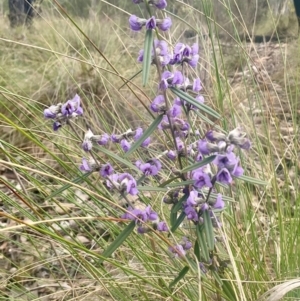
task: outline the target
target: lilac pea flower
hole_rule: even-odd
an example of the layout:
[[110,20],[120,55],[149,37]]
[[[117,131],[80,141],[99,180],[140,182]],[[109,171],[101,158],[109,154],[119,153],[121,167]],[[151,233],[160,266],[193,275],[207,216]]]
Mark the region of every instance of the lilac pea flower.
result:
[[63,125],[60,123],[61,122],[56,121],[53,123],[53,130],[56,131]]
[[150,106],[151,110],[156,113],[161,112],[165,110],[165,99],[163,95],[159,95],[155,97]]
[[167,116],[165,114],[162,119],[162,120],[158,126],[158,129],[162,130],[169,129],[170,127],[169,121]]
[[174,48],[174,54],[180,54],[182,57],[185,47],[186,47],[185,44],[181,43],[177,43]]
[[118,189],[120,185],[118,181],[119,181],[119,174],[112,174],[108,176],[108,180],[106,181],[106,185],[107,187],[112,189],[116,188]]
[[120,145],[121,143],[121,146],[124,152],[128,152],[129,148],[130,150],[131,145],[126,139],[122,139]]
[[211,188],[212,186],[211,180],[208,174],[207,174],[200,169],[201,170],[198,170],[194,171],[192,175],[192,179],[195,181],[194,184],[195,187],[200,189],[204,187],[206,187]]
[[198,162],[202,161],[203,160],[203,156],[200,151],[196,156],[195,161]]
[[151,209],[151,206],[147,206],[145,209],[145,211],[147,215],[147,219],[151,221],[156,221],[158,218],[158,214],[154,211]]
[[186,206],[184,209],[184,213],[186,214],[186,218],[191,221],[197,222],[198,220],[198,214],[195,208],[191,206]]
[[185,46],[182,53],[183,55],[184,56],[189,57],[190,56],[192,51],[191,49],[192,48],[187,45],[185,45]]
[[141,145],[143,147],[148,147],[151,141],[151,138],[149,137],[143,141]]
[[190,190],[189,196],[186,201],[186,205],[189,206],[195,206],[199,203],[197,203],[198,196],[198,192],[194,190],[192,190],[191,192]]
[[227,137],[226,136],[225,134],[211,130],[206,133],[206,137],[209,141],[214,142],[225,141]]
[[239,177],[243,175],[244,171],[244,169],[240,166],[239,165],[239,160],[236,164],[236,165],[231,172],[231,174],[235,177]]
[[173,255],[173,256],[178,258],[183,257],[184,257],[186,253],[182,246],[183,245],[174,245],[176,246],[171,246],[170,245],[169,250]]
[[236,155],[232,152],[225,154],[218,154],[213,162],[215,164],[218,166],[218,169],[226,168],[230,171],[233,170],[238,162]]
[[52,105],[46,109],[44,111],[44,116],[45,118],[52,119],[56,118],[58,113],[59,113],[61,108],[61,104],[57,104],[59,105]]
[[84,172],[88,172],[92,170],[90,166],[89,165],[88,160],[85,158],[82,159],[82,163],[79,168],[79,169]]
[[133,138],[135,141],[139,139],[143,134],[143,129],[139,127],[139,128],[136,129],[135,134]]
[[151,231],[152,230],[147,227],[145,227],[141,225],[139,227],[138,225],[137,231],[139,234],[143,234],[147,233]]
[[175,151],[171,150],[166,153],[168,154],[166,154],[169,159],[173,161],[177,159],[176,158],[177,156]]
[[134,195],[138,194],[137,185],[136,181],[131,175],[127,173],[122,173],[124,174],[120,174],[118,178],[119,184],[120,182],[121,189],[123,189],[128,193],[132,195]]
[[188,239],[187,237],[183,237],[181,243],[180,243],[182,246],[184,250],[188,250],[192,248],[192,244]]
[[112,134],[110,138],[112,142],[116,143],[120,143],[122,139],[122,138],[119,137],[121,136],[114,134],[113,135]]
[[197,79],[194,79],[193,87],[192,90],[196,92],[198,92],[202,90],[202,86],[201,83],[200,78],[195,78]]
[[169,229],[166,223],[167,222],[162,221],[158,223],[157,226],[157,230],[161,232],[169,232]]
[[188,64],[193,68],[195,68],[196,67],[199,60],[199,55],[194,55],[189,61],[188,59]]
[[141,63],[143,62],[144,54],[144,50],[143,49],[139,51],[139,55],[138,56],[137,61]]
[[145,176],[157,175],[158,171],[156,167],[148,163],[144,163],[146,164],[141,164],[138,168],[142,171]]
[[163,9],[167,7],[167,1],[165,0],[153,0],[149,1],[149,3],[154,5],[155,7],[159,9]]
[[162,56],[168,55],[168,43],[167,45],[166,41],[162,40],[155,40],[154,45],[155,43],[155,46],[156,54]]
[[225,205],[225,204],[222,198],[222,195],[219,193],[217,196],[216,201],[213,206],[214,209],[223,209]]
[[100,174],[102,177],[106,177],[113,174],[114,170],[112,166],[108,163],[106,164],[101,166],[100,173]]
[[174,104],[170,109],[168,112],[168,115],[173,118],[178,116],[181,115],[181,106]]
[[184,80],[183,76],[181,72],[177,70],[177,71],[174,72],[174,74],[172,82],[173,85],[179,85],[183,84]]
[[147,30],[151,30],[156,28],[156,20],[154,16],[151,17],[151,18],[147,20],[146,24],[146,28]]
[[157,22],[157,25],[159,29],[163,31],[167,31],[172,25],[172,21],[171,18],[168,17],[164,19],[160,22]]
[[209,210],[209,205],[207,203],[203,203],[201,206],[201,211],[205,211]]
[[102,145],[107,145],[110,139],[110,136],[106,133],[102,134],[104,135],[96,135],[90,139],[93,139],[91,140],[97,142],[98,144],[104,146]]
[[217,145],[210,143],[205,140],[199,140],[198,143],[198,151],[201,152],[202,155],[207,155],[214,152],[218,152],[219,151],[219,147]]
[[194,43],[191,47],[191,51],[192,55],[198,55],[199,53],[199,45],[196,43]]
[[142,28],[144,24],[145,26],[146,20],[144,19],[142,19],[138,17],[135,15],[131,15],[129,19],[129,23],[130,27],[133,31],[140,31]]
[[162,73],[161,81],[159,87],[161,90],[165,90],[167,89],[169,85],[168,81],[170,80],[174,77],[173,73],[167,70]]
[[82,145],[83,150],[87,152],[91,151],[93,146],[92,142],[91,138],[92,139],[94,135],[90,129],[85,133],[85,135]]
[[160,171],[162,167],[161,162],[157,159],[152,159],[148,162],[150,163],[155,166],[157,166],[155,167],[159,170],[157,171]]
[[221,183],[224,184],[228,185],[232,183],[232,178],[229,172],[226,168],[221,168],[223,169],[219,170],[216,176],[216,181]]
[[182,151],[184,148],[184,144],[182,140],[178,137],[176,137],[176,143],[177,149],[178,151]]
[[80,98],[78,94],[76,94],[73,99],[69,100],[64,104],[62,105],[61,110],[62,115],[68,117],[76,115],[81,115],[83,114],[83,110],[80,106],[80,102],[81,102]]
[[202,104],[204,103],[204,97],[201,95],[197,95],[195,98],[197,101],[198,102]]

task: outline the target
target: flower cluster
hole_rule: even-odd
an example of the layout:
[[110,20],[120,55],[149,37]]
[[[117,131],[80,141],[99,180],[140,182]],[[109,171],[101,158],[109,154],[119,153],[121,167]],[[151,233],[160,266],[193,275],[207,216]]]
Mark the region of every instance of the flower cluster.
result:
[[57,131],[62,125],[67,123],[69,119],[74,118],[83,114],[83,110],[80,104],[81,101],[79,96],[76,94],[74,98],[70,100],[69,100],[65,103],[64,104],[60,103],[56,105],[52,105],[46,109],[44,111],[44,116],[45,118],[54,120],[53,127],[54,131]]

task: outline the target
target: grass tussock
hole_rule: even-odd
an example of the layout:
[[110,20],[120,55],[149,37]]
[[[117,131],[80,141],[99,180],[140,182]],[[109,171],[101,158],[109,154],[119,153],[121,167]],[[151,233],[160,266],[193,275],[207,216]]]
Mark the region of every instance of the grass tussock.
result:
[[[226,190],[228,205],[220,217],[223,226],[215,231],[222,244],[215,250],[216,257],[227,265],[221,274],[222,288],[214,276],[214,271],[210,270],[204,278],[199,268],[192,265],[193,253],[189,255],[190,260],[181,260],[171,257],[167,249],[184,236],[191,237],[194,229],[184,225],[178,229],[179,233],[164,236],[155,234],[137,235],[134,231],[112,255],[104,259],[101,255],[130,225],[119,218],[127,209],[121,197],[110,192],[99,175],[84,176],[78,168],[86,153],[80,148],[87,127],[97,134],[117,134],[139,126],[145,129],[152,123],[153,117],[148,109],[152,99],[157,95],[157,73],[153,69],[149,85],[143,88],[137,54],[143,46],[144,34],[131,32],[127,25],[130,7],[123,7],[112,15],[89,10],[89,18],[68,17],[47,2],[49,10],[36,20],[31,28],[9,28],[6,18],[0,19],[0,177],[0,251],[0,286],[6,300],[258,300],[262,295],[270,300],[300,300],[299,284],[293,279],[298,277],[300,262],[299,224],[300,220],[299,175],[299,38],[259,44],[240,40],[240,27],[251,37],[250,16],[243,18],[234,7],[228,10],[228,1],[219,1],[226,10],[218,15],[204,0],[202,8],[181,3],[182,7],[170,5],[170,13],[185,17],[174,19],[173,31],[164,37],[170,46],[180,41],[190,44],[196,41],[200,46],[200,60],[195,72],[201,76],[206,104],[221,114],[222,118],[208,124],[203,121],[205,116],[196,117],[190,121],[202,134],[211,128],[229,130],[241,124],[252,141],[252,151],[239,153],[246,176],[259,179],[258,184],[236,180],[230,190]],[[43,110],[49,106],[73,98],[77,92],[81,97],[85,116],[71,127],[65,127],[54,133],[51,122],[44,119]],[[132,197],[129,201],[143,208],[149,204],[168,222],[170,210],[162,201],[169,191],[161,189],[150,191],[144,189],[138,197]],[[133,162],[126,160],[118,144],[96,150],[94,155],[102,163],[110,162],[120,171],[128,172]],[[155,149],[147,150],[156,158],[165,147],[170,148],[167,138],[158,132],[154,140]],[[169,286],[187,265],[190,271],[174,286]],[[159,180],[168,178],[172,172],[171,168],[159,175]],[[231,38],[230,42],[217,34],[226,31]],[[138,158],[146,160],[148,152],[139,152]],[[157,179],[152,179],[145,186],[155,185]]]

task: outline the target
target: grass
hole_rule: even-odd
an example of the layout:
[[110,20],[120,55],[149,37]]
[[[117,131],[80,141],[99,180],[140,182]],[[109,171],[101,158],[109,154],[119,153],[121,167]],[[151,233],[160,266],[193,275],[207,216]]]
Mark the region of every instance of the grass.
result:
[[[137,52],[143,47],[143,35],[132,33],[127,27],[128,14],[120,9],[112,15],[91,14],[89,19],[71,17],[76,25],[48,4],[51,9],[29,29],[24,28],[10,29],[7,20],[1,18],[0,118],[1,148],[0,157],[1,179],[0,200],[2,205],[0,236],[0,285],[3,295],[0,300],[45,300],[46,296],[54,300],[258,300],[266,292],[276,286],[298,278],[300,261],[299,252],[299,238],[300,206],[298,176],[298,108],[299,40],[292,40],[276,49],[271,45],[252,51],[246,43],[236,40],[231,47],[238,50],[228,51],[222,40],[198,37],[201,48],[201,58],[198,70],[204,83],[206,103],[222,115],[222,121],[215,121],[215,125],[228,130],[240,123],[244,126],[253,144],[252,151],[240,154],[246,175],[265,181],[268,185],[259,185],[236,180],[231,190],[223,190],[229,199],[228,206],[221,216],[223,227],[215,232],[224,242],[218,246],[216,255],[229,263],[222,274],[223,284],[222,290],[211,270],[205,278],[192,262],[194,254],[190,253],[186,260],[173,259],[167,251],[168,247],[180,241],[182,235],[193,237],[193,229],[181,227],[176,235],[166,236],[152,232],[142,236],[132,233],[112,255],[104,260],[102,252],[123,233],[128,223],[118,218],[125,210],[120,196],[109,193],[99,176],[83,177],[78,167],[84,154],[80,147],[87,123],[95,133],[119,133],[138,126],[147,128],[153,120],[147,109],[156,92],[157,74],[151,72],[151,82],[146,88],[142,86],[140,74],[133,78],[142,68],[136,61]],[[82,97],[85,115],[76,125],[76,134],[68,126],[54,133],[51,124],[43,118],[43,108],[72,98],[76,92]],[[208,6],[205,15],[186,4],[182,10],[188,25],[176,20],[167,40],[172,45],[184,37],[184,30],[192,27],[195,31],[203,29],[212,34],[220,26],[210,19]],[[131,201],[142,207],[149,204],[159,212],[162,219],[169,221],[170,209],[161,202],[167,191],[145,191]],[[120,170],[128,170],[128,166],[118,159],[124,155],[118,146],[112,145],[105,150],[98,148],[94,155],[102,162],[109,161]],[[285,288],[281,286],[268,300],[300,300],[300,294],[296,283],[294,290],[280,297]],[[155,133],[155,149],[148,150],[154,158],[166,145],[167,137]],[[170,289],[169,285],[177,277],[185,266],[191,267],[186,275]],[[203,132],[210,127],[199,118],[195,118],[194,123]],[[227,17],[234,27],[235,14],[229,10]],[[138,156],[146,161],[149,153],[139,152]],[[169,173],[166,169],[160,177],[167,180]],[[123,83],[131,78],[129,86]],[[148,185],[155,187],[155,180]]]

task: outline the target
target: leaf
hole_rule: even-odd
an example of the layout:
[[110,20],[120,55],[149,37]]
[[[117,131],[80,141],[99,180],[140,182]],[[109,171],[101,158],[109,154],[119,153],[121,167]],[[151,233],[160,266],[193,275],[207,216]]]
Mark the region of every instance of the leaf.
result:
[[190,104],[205,112],[210,115],[218,119],[222,118],[221,117],[221,115],[208,106],[204,104],[199,103],[195,98],[191,96],[187,93],[177,88],[173,87],[170,88],[173,93],[181,99],[184,100]]
[[204,226],[202,225],[197,225],[196,227],[196,231],[197,239],[200,250],[200,256],[206,263],[210,262],[210,258],[209,253],[207,246],[206,240],[205,239],[204,230]]
[[[109,246],[101,255],[106,258],[112,255],[112,254],[116,249],[122,245],[122,244],[133,231],[135,227],[135,221],[131,221],[127,226],[116,238],[113,243],[112,242]],[[101,258],[100,263],[104,261],[104,259],[102,259]]]
[[242,176],[235,178],[241,180],[242,180],[249,183],[257,185],[261,185],[265,186],[269,183],[266,181],[265,181],[258,179],[247,176],[242,175]]
[[[172,226],[170,231],[174,233],[179,226],[180,226],[184,219],[185,219],[186,215],[184,211],[182,211],[178,218],[175,220],[174,224],[171,224]],[[172,210],[171,213],[172,215]]]
[[145,140],[152,134],[157,127],[158,125],[161,121],[163,117],[163,114],[159,115],[157,117],[152,123],[149,127],[143,134],[131,147],[125,154],[124,157],[126,158],[138,148],[143,142]]
[[[50,195],[45,198],[45,202],[46,201],[50,199],[53,198],[58,195],[63,194],[61,193],[73,186],[71,183],[63,186],[57,190],[55,191]],[[82,175],[83,176],[78,177],[72,181],[72,183],[77,184],[82,182],[93,172],[88,172]]]
[[166,187],[170,188],[174,188],[184,186],[193,184],[195,181],[193,180],[185,180],[187,181],[178,182],[170,184]]
[[176,204],[172,207],[171,211],[175,213],[177,213],[182,207],[182,203],[186,201],[188,197],[187,193],[186,195],[185,193]]
[[153,31],[152,29],[148,29],[146,32],[144,46],[143,62],[142,77],[143,86],[146,86],[149,77],[151,64],[152,60],[152,56],[153,40]]
[[216,155],[212,155],[212,156],[206,158],[199,162],[197,162],[194,164],[188,166],[184,168],[183,168],[181,172],[183,173],[194,170],[201,167],[206,165],[212,162],[216,157]]
[[168,188],[159,187],[147,186],[137,186],[138,191],[148,191],[163,192],[167,192],[168,190]]
[[184,277],[187,273],[189,271],[189,267],[187,266],[185,266],[179,273],[177,277],[169,284],[169,287],[170,289],[177,284],[180,280],[184,278]]
[[159,185],[159,187],[164,187],[168,185],[170,183],[174,181],[178,178],[180,177],[178,176],[171,178]]
[[215,241],[213,227],[211,218],[210,214],[208,210],[206,210],[203,212],[204,228],[205,234],[207,242],[209,252],[210,251],[212,251],[214,249]]
[[110,151],[105,148],[98,146],[98,149],[103,153],[114,159],[119,162],[124,164],[126,166],[140,173],[142,172],[133,164],[129,161],[122,158],[114,153]]

